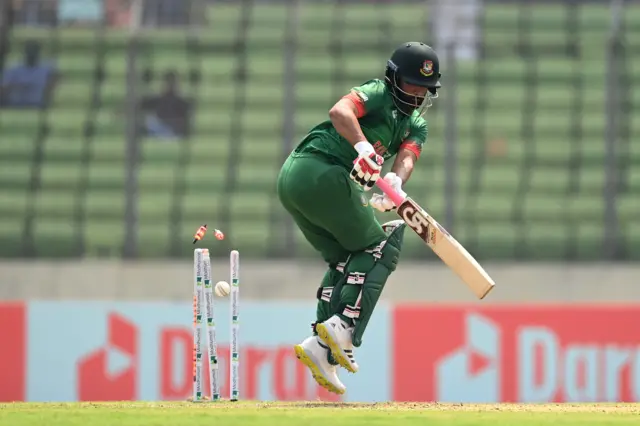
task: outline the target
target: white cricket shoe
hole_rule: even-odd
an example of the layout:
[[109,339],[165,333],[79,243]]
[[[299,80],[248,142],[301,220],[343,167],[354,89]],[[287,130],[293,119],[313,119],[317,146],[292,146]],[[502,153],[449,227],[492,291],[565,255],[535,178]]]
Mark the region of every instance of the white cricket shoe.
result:
[[335,360],[344,368],[350,372],[355,373],[358,371],[359,367],[354,357],[352,339],[353,327],[348,327],[336,314],[324,322],[316,325],[316,331],[321,340],[329,347]]
[[306,366],[310,369],[313,377],[319,385],[331,392],[338,394],[345,394],[346,388],[337,376],[337,366],[331,365],[327,359],[329,348],[322,345],[316,336],[310,336],[301,343],[294,347],[297,358]]

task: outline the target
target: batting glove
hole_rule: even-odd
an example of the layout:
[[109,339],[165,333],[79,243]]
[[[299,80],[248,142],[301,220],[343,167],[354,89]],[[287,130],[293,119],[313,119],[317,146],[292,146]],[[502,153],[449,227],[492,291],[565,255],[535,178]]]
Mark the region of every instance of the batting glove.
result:
[[[385,194],[374,194],[371,198],[369,204],[374,208],[382,212],[388,212],[395,209],[397,207],[391,199]],[[406,193],[401,189],[402,183],[402,179],[392,172],[390,172],[385,175],[384,180],[390,184],[394,190],[404,198],[406,197]]]
[[354,147],[358,152],[358,156],[354,162],[354,165],[350,174],[350,178],[363,187],[365,191],[369,190],[375,185],[375,181],[379,178],[380,173],[384,160],[381,156],[376,153],[372,145],[368,141],[357,142]]

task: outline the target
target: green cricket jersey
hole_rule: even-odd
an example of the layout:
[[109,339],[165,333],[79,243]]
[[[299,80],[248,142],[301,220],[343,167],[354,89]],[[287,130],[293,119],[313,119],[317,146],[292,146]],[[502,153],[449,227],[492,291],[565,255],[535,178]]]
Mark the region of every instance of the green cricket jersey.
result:
[[[371,143],[378,154],[386,160],[394,156],[402,148],[409,149],[419,156],[428,134],[427,122],[416,112],[410,117],[401,113],[395,106],[392,94],[383,80],[375,79],[365,82],[362,86],[351,88],[351,93],[345,96],[355,103],[358,109],[359,123],[366,138]],[[313,128],[296,148],[295,152],[317,153],[326,157],[350,170],[353,166],[353,162],[357,156],[357,152],[350,143],[337,132],[330,120],[326,120]]]

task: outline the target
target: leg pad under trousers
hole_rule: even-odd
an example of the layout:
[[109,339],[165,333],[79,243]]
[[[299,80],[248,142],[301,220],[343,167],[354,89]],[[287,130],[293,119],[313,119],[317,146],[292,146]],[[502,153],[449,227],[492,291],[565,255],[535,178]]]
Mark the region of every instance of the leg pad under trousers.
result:
[[405,224],[401,219],[384,224],[383,228],[388,234],[387,239],[371,249],[353,254],[349,259],[344,269],[344,275],[334,288],[331,295],[331,307],[334,314],[340,315],[342,319],[352,322],[355,326],[352,342],[357,348],[362,342],[362,337],[386,282],[391,273],[396,269],[403,241]]
[[318,290],[316,297],[318,299],[316,315],[316,322],[319,323],[326,321],[335,313],[331,307],[331,299],[334,288],[336,287],[343,278],[344,274],[344,269],[346,262],[335,265],[336,266],[331,265],[325,274],[322,281],[321,286]]

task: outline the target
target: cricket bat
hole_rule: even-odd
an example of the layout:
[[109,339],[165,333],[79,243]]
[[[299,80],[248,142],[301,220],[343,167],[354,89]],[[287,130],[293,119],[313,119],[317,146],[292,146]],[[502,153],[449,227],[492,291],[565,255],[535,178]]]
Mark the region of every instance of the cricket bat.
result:
[[472,291],[479,299],[483,299],[495,286],[494,281],[482,267],[454,237],[410,197],[405,198],[398,194],[389,183],[380,178],[376,180],[376,184],[397,206],[396,212],[404,221]]

